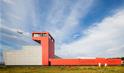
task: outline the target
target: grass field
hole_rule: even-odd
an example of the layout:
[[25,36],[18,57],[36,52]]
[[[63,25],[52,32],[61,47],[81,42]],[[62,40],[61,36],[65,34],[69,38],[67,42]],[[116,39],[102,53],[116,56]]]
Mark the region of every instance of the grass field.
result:
[[105,67],[91,66],[0,66],[0,73],[124,73],[124,66],[111,66]]

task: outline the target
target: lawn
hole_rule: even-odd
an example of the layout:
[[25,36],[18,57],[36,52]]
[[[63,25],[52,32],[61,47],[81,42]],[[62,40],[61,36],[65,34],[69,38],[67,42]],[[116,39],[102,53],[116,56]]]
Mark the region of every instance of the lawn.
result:
[[0,66],[0,73],[124,73],[124,66],[111,66],[105,67],[91,66]]

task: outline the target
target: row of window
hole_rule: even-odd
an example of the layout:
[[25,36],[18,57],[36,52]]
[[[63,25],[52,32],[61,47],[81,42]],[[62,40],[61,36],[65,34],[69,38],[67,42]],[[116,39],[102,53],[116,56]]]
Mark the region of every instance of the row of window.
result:
[[43,34],[33,34],[33,37],[46,37],[48,35],[45,33],[41,33]]
[[52,41],[54,41],[52,37],[49,35],[49,37],[48,34],[44,33],[40,34],[36,33],[37,34],[33,34],[33,37],[47,37],[47,35]]

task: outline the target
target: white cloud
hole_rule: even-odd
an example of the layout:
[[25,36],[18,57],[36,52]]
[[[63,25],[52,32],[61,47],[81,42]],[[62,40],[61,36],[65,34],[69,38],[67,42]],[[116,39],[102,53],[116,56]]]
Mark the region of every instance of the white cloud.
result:
[[73,57],[84,56],[90,56],[97,57],[95,56],[99,57],[97,56],[104,57],[111,57],[120,56],[124,56],[124,42],[123,44],[124,40],[124,10],[121,10],[117,12],[112,16],[107,17],[100,22],[99,23],[95,23],[93,27],[92,25],[86,32],[85,30],[86,35],[87,36],[83,37],[77,41],[73,42],[69,44],[65,44],[61,45],[61,49],[58,49],[57,51],[57,55],[64,57],[69,57],[69,56]]
[[[33,28],[33,25],[35,25],[34,21],[36,21],[32,19],[34,19],[34,9],[35,11],[34,6],[35,8],[34,4],[35,4],[33,0],[26,0],[28,1],[20,0],[3,0],[3,3],[2,8],[4,8],[2,12],[2,17],[0,18],[1,20],[0,28],[1,30],[0,32],[4,34],[5,33],[7,37],[7,34],[7,33],[11,33],[12,34],[8,34],[9,37],[13,37],[18,38],[18,35],[24,35],[22,36],[27,37],[31,39],[31,33],[29,33],[28,28],[29,30],[29,25],[33,30],[32,26]],[[4,31],[8,31],[8,32],[4,32]],[[24,40],[24,38],[21,39]],[[6,41],[5,39],[4,41]],[[5,4],[6,3],[8,4]]]
[[28,32],[26,32],[20,29],[15,28],[11,28],[11,30],[9,27],[1,25],[3,26],[0,27],[1,31],[3,29],[8,31],[9,32],[13,33],[22,34],[28,37],[32,35]]
[[[28,35],[30,36],[28,32],[27,31],[31,32],[34,31],[43,31],[45,30],[51,33],[57,41],[57,44],[59,47],[58,42],[65,40],[66,36],[71,34],[70,33],[70,32],[74,32],[74,30],[78,25],[80,21],[79,19],[84,17],[90,8],[92,6],[93,2],[92,0],[79,0],[74,2],[65,0],[61,1],[61,2],[57,0],[53,0],[52,5],[49,9],[47,13],[46,11],[47,16],[46,17],[46,21],[42,21],[47,24],[44,24],[43,25],[41,20],[36,17],[38,17],[43,14],[38,14],[40,13],[36,11],[37,9],[36,7],[35,9],[35,4],[38,4],[33,0],[26,0],[28,1],[20,0],[4,0],[4,3],[8,3],[10,4],[6,4],[2,6],[5,7],[3,14],[3,17],[5,17],[8,19],[2,19],[3,25],[1,25],[6,27],[4,28],[10,30],[10,32],[22,32],[26,34],[24,35]],[[41,8],[38,7],[39,11],[40,11]],[[39,29],[41,27],[44,29]],[[30,29],[29,27],[30,25]],[[13,3],[15,4],[12,4]]]
[[13,4],[11,5],[15,4],[15,0],[4,0],[2,1],[8,4]]
[[[86,17],[85,16],[89,10],[90,8],[93,4],[93,0],[79,0],[74,3],[72,3],[66,0],[61,2],[57,0],[55,2],[55,3],[50,11],[49,10],[50,14],[48,15],[47,22],[49,23],[45,23],[48,25],[44,28],[48,29],[49,33],[50,31],[54,37],[58,39],[55,39],[61,41],[63,40],[68,36],[66,35],[70,36],[68,35],[73,34],[75,28],[78,27],[80,20],[80,18]],[[68,12],[65,12],[66,11]],[[70,33],[71,32],[73,33]]]

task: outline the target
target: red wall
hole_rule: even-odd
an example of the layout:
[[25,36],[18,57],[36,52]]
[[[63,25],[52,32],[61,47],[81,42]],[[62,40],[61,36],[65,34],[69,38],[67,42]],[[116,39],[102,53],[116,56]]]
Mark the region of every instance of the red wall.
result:
[[49,58],[54,58],[54,42],[55,42],[53,38],[52,38],[50,34],[49,35],[49,40],[48,45],[49,43],[49,49],[48,47],[49,51]]
[[111,65],[121,65],[121,59],[109,59],[101,58],[98,58],[94,59],[49,59],[51,63],[51,65],[86,65],[84,66],[89,65],[99,65],[97,64],[101,63],[101,65],[106,65],[104,64]]

